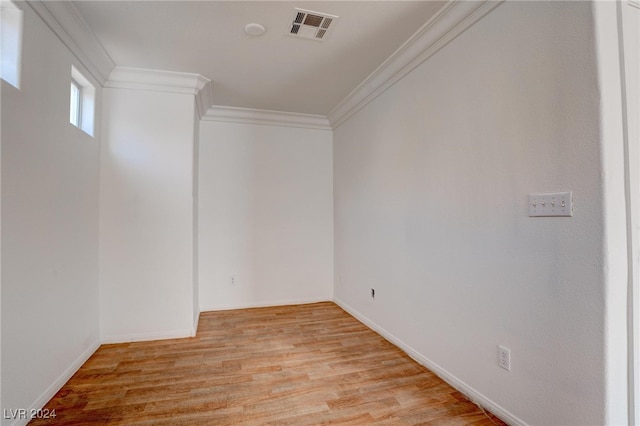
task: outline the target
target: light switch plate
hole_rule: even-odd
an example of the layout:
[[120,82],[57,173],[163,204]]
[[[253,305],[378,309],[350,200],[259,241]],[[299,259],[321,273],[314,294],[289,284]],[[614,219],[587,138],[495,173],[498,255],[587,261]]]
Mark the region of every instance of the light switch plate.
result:
[[543,193],[529,194],[529,202],[528,209],[530,217],[541,217],[545,216],[558,217],[569,217],[573,215],[573,202],[572,191],[567,192],[549,193]]

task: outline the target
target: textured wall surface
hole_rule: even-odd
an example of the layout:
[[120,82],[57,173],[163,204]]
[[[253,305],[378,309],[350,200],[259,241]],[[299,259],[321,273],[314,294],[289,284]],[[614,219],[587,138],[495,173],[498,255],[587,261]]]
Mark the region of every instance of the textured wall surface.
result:
[[[608,242],[614,241],[605,234],[603,164],[599,107],[598,74],[592,5],[582,2],[504,3],[334,131],[336,299],[451,378],[506,411],[514,420],[534,424],[602,424],[607,416],[605,319],[611,310]],[[527,193],[573,190],[576,211],[572,218],[528,218]],[[511,348],[512,369],[509,373],[497,366],[497,344]],[[370,296],[370,288],[377,290],[374,301]]]
[[[2,403],[2,409],[40,408],[96,348],[99,343],[98,293],[98,240],[99,140],[91,137],[69,123],[69,97],[72,64],[90,78],[73,56],[27,4],[19,3],[24,10],[21,89],[17,90],[2,80],[2,307]],[[99,84],[92,80],[100,100]],[[9,424],[13,420],[2,418],[2,424]]]
[[193,332],[193,199],[194,95],[123,89],[104,89],[104,112],[105,130],[102,141],[100,180],[100,289],[101,331],[103,341],[119,341],[190,336]]
[[[332,135],[330,131],[249,124],[211,122],[202,121],[200,132],[199,222],[199,262],[200,308],[204,310],[331,300],[333,295],[333,238]],[[236,282],[231,284],[231,276],[236,276]]]

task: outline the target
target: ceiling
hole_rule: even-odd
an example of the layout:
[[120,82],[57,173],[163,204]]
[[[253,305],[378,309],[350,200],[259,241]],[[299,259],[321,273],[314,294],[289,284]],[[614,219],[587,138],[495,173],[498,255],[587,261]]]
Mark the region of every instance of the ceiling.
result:
[[[182,72],[198,73],[212,80],[214,105],[326,115],[443,6],[445,2],[437,1],[235,1],[74,1],[75,6],[116,64],[122,66]],[[286,35],[294,7],[340,16],[326,40],[320,41],[297,38]],[[266,33],[258,38],[244,33],[245,25],[254,22],[266,26]]]

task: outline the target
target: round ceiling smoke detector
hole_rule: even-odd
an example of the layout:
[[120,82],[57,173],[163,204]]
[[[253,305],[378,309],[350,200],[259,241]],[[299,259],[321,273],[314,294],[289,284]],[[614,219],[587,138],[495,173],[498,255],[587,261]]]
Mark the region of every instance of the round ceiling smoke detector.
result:
[[255,23],[250,23],[245,26],[245,31],[248,35],[253,36],[259,36],[265,33],[265,27],[259,24]]

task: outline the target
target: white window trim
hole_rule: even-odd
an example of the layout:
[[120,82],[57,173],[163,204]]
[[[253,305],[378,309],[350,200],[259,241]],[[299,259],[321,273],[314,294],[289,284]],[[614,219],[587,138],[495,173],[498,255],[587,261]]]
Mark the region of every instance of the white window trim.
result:
[[20,85],[22,54],[23,12],[12,0],[0,0],[0,42],[1,62],[0,75],[3,80],[15,87],[19,89]]
[[[78,110],[78,122],[77,127],[92,137],[94,133],[95,101],[95,87],[72,65],[71,70],[71,78],[70,85],[75,84],[80,89]],[[69,105],[70,114],[71,112],[71,105]],[[71,120],[71,115],[70,120],[71,124],[75,125]]]
[[[82,117],[82,86],[72,78],[71,81],[71,87],[75,87],[77,91],[77,98],[74,98],[73,91],[71,92],[70,105],[70,123],[81,129]],[[76,104],[74,112],[74,103]]]

